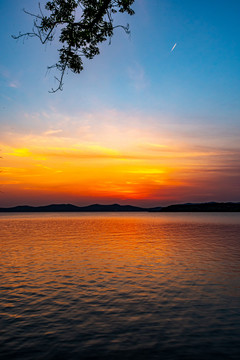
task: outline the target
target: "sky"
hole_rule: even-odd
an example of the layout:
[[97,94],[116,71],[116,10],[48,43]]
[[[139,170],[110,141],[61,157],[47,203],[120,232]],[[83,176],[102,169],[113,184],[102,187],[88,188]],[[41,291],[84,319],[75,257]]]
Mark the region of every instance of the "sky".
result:
[[64,77],[64,89],[53,94],[48,92],[58,84],[54,81],[55,72],[47,71],[47,67],[57,62],[58,41],[42,46],[36,38],[15,41],[11,36],[26,31],[31,31],[33,18],[23,13],[23,8],[34,13],[38,10],[38,1],[28,0],[0,0],[0,39],[1,43],[0,74],[0,206],[31,205],[44,205],[54,203],[72,203],[80,206],[96,203],[108,204],[115,203],[143,206],[162,206],[175,203],[221,201],[240,201],[240,60],[240,2],[236,0],[136,0],[134,4],[135,16],[117,15],[116,24],[130,24],[131,34],[127,35],[117,28],[110,45],[106,42],[100,46],[101,53],[92,60],[84,62],[84,70],[79,76],[70,72]]

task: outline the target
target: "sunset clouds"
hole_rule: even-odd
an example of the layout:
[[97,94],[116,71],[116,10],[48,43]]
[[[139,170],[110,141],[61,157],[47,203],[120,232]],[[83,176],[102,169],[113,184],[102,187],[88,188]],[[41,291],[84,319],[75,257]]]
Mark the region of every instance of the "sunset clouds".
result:
[[[239,146],[224,148],[217,143],[213,146],[203,145],[202,135],[203,128],[194,137],[194,144],[191,136],[183,130],[182,135],[179,139],[179,132],[173,131],[171,122],[168,126],[155,125],[159,118],[149,117],[147,129],[142,125],[144,116],[137,114],[126,114],[112,110],[107,110],[101,114],[94,113],[88,114],[79,113],[79,118],[85,119],[77,124],[76,120],[77,116],[67,118],[54,112],[38,114],[39,120],[42,116],[46,129],[41,123],[41,131],[26,134],[6,132],[2,138],[1,152],[2,156],[2,196],[2,200],[5,204],[15,205],[19,200],[22,204],[29,196],[34,203],[46,204],[57,200],[88,204],[94,199],[106,203],[117,201],[123,203],[128,202],[148,206],[183,201],[199,201],[204,199],[225,198],[224,191],[226,183],[231,183],[231,188],[226,196],[230,197],[239,196],[236,178],[240,175],[239,158],[240,150]],[[43,119],[47,118],[53,119],[47,125]],[[25,116],[25,122],[29,119],[30,115]],[[125,121],[118,121],[121,117]]]

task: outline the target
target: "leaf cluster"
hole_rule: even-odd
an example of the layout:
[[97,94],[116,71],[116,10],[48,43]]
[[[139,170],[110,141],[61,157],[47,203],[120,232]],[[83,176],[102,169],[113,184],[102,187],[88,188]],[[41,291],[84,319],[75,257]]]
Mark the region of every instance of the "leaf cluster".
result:
[[51,0],[45,4],[45,15],[39,3],[39,14],[35,15],[24,10],[26,13],[34,18],[34,23],[32,32],[21,34],[13,37],[16,39],[22,37],[38,37],[42,44],[53,41],[57,36],[57,29],[59,29],[58,36],[58,40],[61,45],[59,49],[59,61],[48,69],[55,68],[60,72],[60,77],[56,78],[58,82],[58,87],[50,92],[55,92],[63,89],[63,79],[65,72],[69,69],[75,73],[80,73],[83,69],[83,58],[91,59],[100,53],[99,46],[100,44],[113,36],[114,30],[119,27],[123,29],[126,33],[129,33],[129,25],[114,25],[114,15],[118,12],[123,13],[125,12],[132,16],[135,13],[131,7],[135,0]]

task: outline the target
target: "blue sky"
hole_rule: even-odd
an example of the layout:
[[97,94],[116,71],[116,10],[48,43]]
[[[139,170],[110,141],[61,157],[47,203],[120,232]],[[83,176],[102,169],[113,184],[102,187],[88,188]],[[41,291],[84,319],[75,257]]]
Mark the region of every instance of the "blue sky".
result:
[[[37,11],[38,1],[28,0],[2,0],[0,4],[1,48],[0,73],[1,77],[0,114],[0,123],[1,141],[4,146],[19,144],[22,136],[51,132],[73,139],[78,129],[91,128],[91,142],[97,142],[97,137],[107,144],[113,145],[106,127],[111,125],[122,138],[122,142],[129,140],[124,134],[139,130],[145,137],[157,135],[153,140],[162,143],[174,143],[197,147],[231,151],[231,159],[223,158],[221,163],[222,169],[229,164],[234,173],[231,178],[239,176],[239,170],[240,101],[240,30],[239,26],[240,2],[235,0],[226,1],[162,0],[136,0],[134,5],[135,15],[131,17],[127,15],[119,15],[117,21],[122,24],[129,23],[131,31],[130,37],[120,30],[116,31],[110,46],[106,43],[101,46],[101,54],[92,60],[85,62],[85,69],[79,76],[69,72],[64,78],[64,90],[51,95],[48,91],[56,85],[53,72],[47,73],[47,66],[57,62],[57,42],[43,47],[36,39],[14,41],[11,34],[32,30],[32,18],[23,13],[23,8],[33,12]],[[235,186],[235,191],[229,198],[237,200],[240,193]],[[218,194],[212,194],[212,199],[221,200],[220,189]]]
[[[7,96],[12,97],[19,107],[26,105],[36,109],[40,106],[64,101],[67,111],[80,108],[76,99],[83,99],[82,107],[89,108],[99,100],[100,106],[119,107],[128,109],[136,107],[148,112],[161,111],[171,113],[175,116],[177,112],[185,116],[199,114],[235,118],[239,113],[239,82],[240,74],[239,63],[240,47],[239,43],[240,33],[238,22],[239,21],[240,5],[238,1],[210,1],[136,0],[134,7],[136,15],[132,17],[125,15],[118,20],[123,24],[129,22],[131,26],[131,38],[127,36],[119,29],[112,40],[112,46],[103,45],[101,55],[86,63],[84,72],[79,76],[72,74],[66,75],[64,92],[49,96],[48,91],[54,85],[53,74],[46,74],[46,67],[56,62],[56,44],[41,47],[36,39],[28,39],[23,45],[21,39],[17,42],[11,39],[11,34],[16,34],[20,31],[31,30],[33,20],[22,12],[23,7],[33,12],[39,1],[2,1],[1,2],[1,34],[2,54],[1,58],[2,92]],[[170,48],[177,43],[173,53]],[[8,89],[12,85],[17,87]]]

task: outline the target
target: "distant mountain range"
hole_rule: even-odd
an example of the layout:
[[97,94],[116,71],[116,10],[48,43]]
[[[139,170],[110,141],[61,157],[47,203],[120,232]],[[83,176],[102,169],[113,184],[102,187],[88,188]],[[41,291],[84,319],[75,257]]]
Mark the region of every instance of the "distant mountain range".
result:
[[30,206],[26,205],[7,208],[0,208],[0,212],[240,212],[240,202],[228,202],[224,203],[212,202],[206,203],[195,203],[179,204],[162,207],[147,208],[139,207],[128,205],[121,205],[117,204],[105,205],[95,204],[81,207],[70,204],[54,204],[43,206]]

